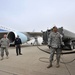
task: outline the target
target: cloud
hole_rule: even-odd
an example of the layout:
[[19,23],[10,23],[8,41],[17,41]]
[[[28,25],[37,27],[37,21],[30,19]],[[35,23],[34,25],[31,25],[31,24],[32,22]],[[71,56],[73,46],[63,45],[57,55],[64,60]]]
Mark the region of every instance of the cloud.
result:
[[0,23],[5,25],[12,26],[10,27],[15,28],[21,31],[32,31],[34,29],[37,31],[44,30],[48,28],[50,28],[54,25],[52,24],[55,24],[60,27],[62,26],[70,30],[75,31],[74,29],[75,25],[74,27],[75,23],[74,21],[75,19],[75,3],[74,5],[75,1],[73,0],[60,0],[62,1],[58,0],[11,0],[13,1],[7,0],[3,0],[1,1],[0,2]]

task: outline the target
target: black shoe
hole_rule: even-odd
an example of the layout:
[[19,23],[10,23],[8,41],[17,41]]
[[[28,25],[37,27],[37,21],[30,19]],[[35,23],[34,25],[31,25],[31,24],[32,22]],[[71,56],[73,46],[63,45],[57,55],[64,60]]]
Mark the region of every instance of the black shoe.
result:
[[18,56],[18,55],[19,54],[15,55]]
[[57,63],[56,68],[59,68],[61,66],[58,64]]
[[51,65],[50,65],[46,68],[51,68],[53,66]]
[[21,55],[22,55],[22,53],[18,54]]

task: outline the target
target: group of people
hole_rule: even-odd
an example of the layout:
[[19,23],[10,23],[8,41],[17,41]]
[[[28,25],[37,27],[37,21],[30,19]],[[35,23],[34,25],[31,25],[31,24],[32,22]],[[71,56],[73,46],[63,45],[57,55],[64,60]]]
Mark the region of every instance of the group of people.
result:
[[[8,59],[8,57],[9,53],[8,48],[10,44],[10,43],[9,39],[8,39],[6,34],[4,34],[2,39],[0,40],[1,50],[1,60],[5,59],[4,58],[4,50],[6,54],[6,58]],[[15,41],[16,53],[17,57],[19,55],[22,55],[21,50],[21,44],[22,44],[21,40],[17,34],[17,38],[16,36]]]
[[[61,65],[59,65],[61,52],[62,50],[61,51],[62,38],[59,32],[58,33],[58,28],[55,26],[54,26],[51,33],[50,34],[48,40],[48,45],[50,49],[50,62],[48,67],[46,68],[51,68],[53,66],[52,63],[54,55],[55,51],[56,52],[56,56],[57,62],[56,66],[57,68]],[[8,39],[6,34],[5,33],[3,37],[0,41],[1,49],[1,60],[3,60],[4,54],[4,49],[6,53],[6,58],[8,58],[9,52],[8,51],[9,43],[9,39]],[[19,37],[18,35],[16,39],[15,37],[15,41],[16,53],[17,57],[18,55],[22,55],[21,50],[21,45],[22,43],[20,38]]]

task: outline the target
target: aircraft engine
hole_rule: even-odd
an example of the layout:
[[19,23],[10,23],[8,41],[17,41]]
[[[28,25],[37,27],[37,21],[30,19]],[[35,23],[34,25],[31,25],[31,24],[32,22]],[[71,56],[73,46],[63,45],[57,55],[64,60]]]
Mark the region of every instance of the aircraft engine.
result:
[[25,34],[18,32],[12,32],[12,31],[8,33],[7,37],[10,41],[10,43],[13,43],[15,39],[17,36],[18,34],[22,42],[23,43],[27,42],[27,36]]

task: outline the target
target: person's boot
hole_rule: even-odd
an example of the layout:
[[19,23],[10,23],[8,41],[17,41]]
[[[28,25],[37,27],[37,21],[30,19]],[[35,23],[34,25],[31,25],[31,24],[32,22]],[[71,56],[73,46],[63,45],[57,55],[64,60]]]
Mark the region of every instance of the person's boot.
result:
[[59,68],[60,67],[59,62],[60,61],[57,61],[56,68]]
[[52,66],[52,62],[50,62],[49,66],[46,68],[51,68]]
[[2,60],[5,58],[1,57],[1,61]]
[[7,59],[10,57],[6,56],[6,60]]

